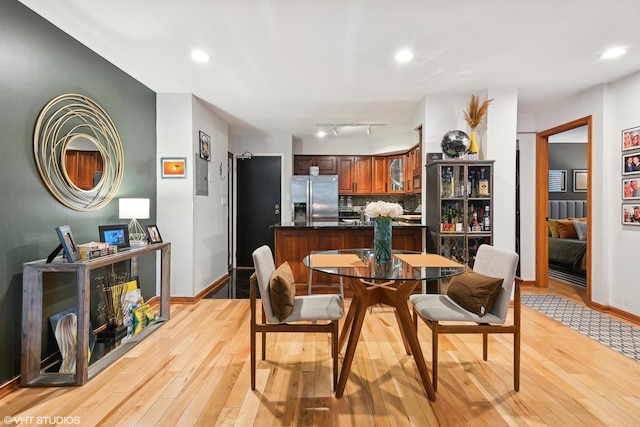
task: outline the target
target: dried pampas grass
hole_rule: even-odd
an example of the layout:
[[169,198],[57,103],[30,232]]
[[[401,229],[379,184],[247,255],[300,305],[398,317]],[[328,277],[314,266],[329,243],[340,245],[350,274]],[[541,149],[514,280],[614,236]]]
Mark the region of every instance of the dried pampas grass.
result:
[[467,122],[472,130],[476,128],[481,122],[483,118],[486,114],[489,106],[493,99],[485,100],[479,107],[479,102],[478,97],[472,94],[469,104],[468,110],[464,112],[464,117]]

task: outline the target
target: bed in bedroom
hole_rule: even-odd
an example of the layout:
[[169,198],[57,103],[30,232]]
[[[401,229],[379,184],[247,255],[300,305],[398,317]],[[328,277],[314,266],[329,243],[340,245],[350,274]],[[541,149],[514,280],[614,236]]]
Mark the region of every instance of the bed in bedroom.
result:
[[583,277],[586,275],[586,251],[587,225],[586,221],[587,211],[587,202],[579,200],[550,200],[548,214],[549,236],[548,241],[549,267],[555,269],[579,275]]

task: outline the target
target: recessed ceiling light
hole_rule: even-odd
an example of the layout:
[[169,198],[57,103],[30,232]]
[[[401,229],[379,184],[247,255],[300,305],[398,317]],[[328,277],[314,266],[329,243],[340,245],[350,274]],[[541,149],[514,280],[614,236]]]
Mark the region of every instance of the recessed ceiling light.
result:
[[316,135],[321,138],[322,138],[328,134],[323,130],[319,130]]
[[397,62],[401,62],[401,63],[410,61],[413,57],[413,53],[406,49],[400,51],[396,54],[395,59]]
[[208,54],[202,50],[193,50],[191,54],[191,58],[194,60],[198,62],[207,62],[211,59],[210,58]]
[[604,52],[601,56],[602,59],[610,59],[618,57],[622,55],[626,52],[626,49],[622,47],[616,47],[608,50]]

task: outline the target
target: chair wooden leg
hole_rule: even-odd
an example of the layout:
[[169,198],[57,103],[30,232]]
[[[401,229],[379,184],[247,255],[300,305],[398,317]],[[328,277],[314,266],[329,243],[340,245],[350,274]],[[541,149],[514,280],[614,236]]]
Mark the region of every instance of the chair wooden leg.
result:
[[439,331],[438,329],[439,325],[437,321],[431,321],[432,339],[432,377],[434,393],[437,389],[438,357],[438,338]]
[[338,320],[332,321],[331,344],[331,349],[333,361],[332,360],[333,368],[333,388],[335,392],[338,380],[338,335],[339,331]]
[[488,335],[487,333],[483,333],[483,360],[486,361],[488,360]]
[[[262,342],[262,347],[261,352],[262,360],[266,360],[266,332],[263,331],[261,334]],[[262,325],[266,324],[266,316],[263,308],[262,313]]]

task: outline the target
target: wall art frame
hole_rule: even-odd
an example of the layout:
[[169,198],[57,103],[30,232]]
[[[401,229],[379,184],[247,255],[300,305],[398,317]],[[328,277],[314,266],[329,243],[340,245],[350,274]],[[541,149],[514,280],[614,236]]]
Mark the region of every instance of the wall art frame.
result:
[[621,220],[623,225],[640,226],[640,203],[623,203],[621,211],[622,215]]
[[622,158],[622,176],[629,175],[640,174],[640,151],[636,152],[628,153],[627,154],[623,153]]
[[210,155],[211,137],[202,131],[199,131],[199,150],[200,158],[205,159],[208,161],[211,161]]
[[633,200],[635,199],[640,200],[640,178],[630,178],[622,180],[622,200]]
[[588,186],[588,175],[587,170],[577,169],[573,171],[573,192],[587,192]]
[[622,131],[622,151],[626,151],[635,149],[640,148],[640,126],[630,128]]
[[161,179],[170,178],[186,178],[187,170],[186,157],[161,157]]
[[567,192],[567,170],[549,170],[549,187],[548,192]]

